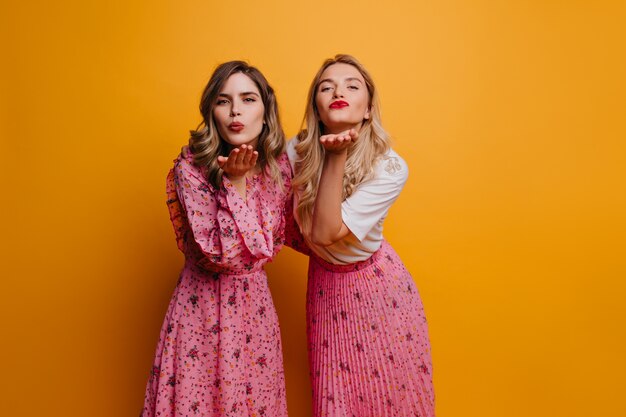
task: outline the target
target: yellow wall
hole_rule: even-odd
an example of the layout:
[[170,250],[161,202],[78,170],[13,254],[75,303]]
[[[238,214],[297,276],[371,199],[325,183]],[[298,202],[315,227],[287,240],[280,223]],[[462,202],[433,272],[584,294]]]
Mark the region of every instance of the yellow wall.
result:
[[[411,169],[410,180],[386,223],[386,235],[406,262],[421,290],[431,327],[438,415],[448,417],[540,417],[625,416],[625,376],[626,170],[626,8],[623,1],[376,1],[360,0],[301,2],[293,1],[69,1],[4,1],[0,7],[1,82],[2,266],[0,397],[3,416],[137,416],[162,319],[181,264],[165,207],[164,178],[189,129],[197,126],[199,95],[216,63],[242,57],[260,68],[276,88],[287,133],[293,136],[300,123],[308,84],[323,59],[340,51],[354,54],[372,71],[382,95],[383,120]],[[304,317],[306,260],[286,249],[268,269],[283,332],[290,415],[310,416]]]

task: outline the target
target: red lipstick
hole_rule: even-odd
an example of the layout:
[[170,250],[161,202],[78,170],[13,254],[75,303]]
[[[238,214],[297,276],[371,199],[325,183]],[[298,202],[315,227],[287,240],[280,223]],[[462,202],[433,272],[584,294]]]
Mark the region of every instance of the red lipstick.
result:
[[238,122],[234,122],[229,125],[228,124],[228,128],[232,131],[237,132],[239,132],[244,129],[245,126],[242,123]]
[[349,106],[349,104],[345,101],[341,100],[337,100],[337,101],[332,102],[329,107],[332,109],[341,109],[341,108]]

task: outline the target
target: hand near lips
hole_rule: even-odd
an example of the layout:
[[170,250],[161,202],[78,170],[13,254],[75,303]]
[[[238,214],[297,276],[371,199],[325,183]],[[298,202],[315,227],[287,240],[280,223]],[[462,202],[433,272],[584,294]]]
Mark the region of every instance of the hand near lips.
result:
[[324,148],[328,153],[339,154],[344,152],[351,145],[356,142],[358,138],[358,133],[354,128],[349,130],[338,134],[332,134],[324,135],[320,137],[320,142]]
[[229,179],[234,180],[241,178],[249,171],[255,167],[258,157],[258,152],[253,150],[252,146],[243,144],[238,148],[232,149],[228,157],[218,156],[217,161],[219,167],[223,169],[225,174],[228,175]]
[[[217,160],[218,164],[230,178],[235,179],[242,176],[255,166],[258,156],[258,152],[253,150],[252,146],[248,145],[242,145],[241,147],[232,149],[228,157],[218,156]],[[181,149],[181,153],[184,158],[187,158],[190,154],[189,146],[183,146]]]

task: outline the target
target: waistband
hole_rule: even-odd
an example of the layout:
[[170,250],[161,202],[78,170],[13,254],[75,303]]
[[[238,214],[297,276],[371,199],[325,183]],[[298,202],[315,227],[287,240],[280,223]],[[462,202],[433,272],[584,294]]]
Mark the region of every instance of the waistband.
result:
[[370,266],[376,262],[382,257],[389,247],[388,241],[383,240],[380,248],[367,259],[365,260],[349,264],[334,264],[327,261],[312,252],[310,257],[311,261],[316,263],[319,266],[327,270],[337,272],[350,272],[362,270]]

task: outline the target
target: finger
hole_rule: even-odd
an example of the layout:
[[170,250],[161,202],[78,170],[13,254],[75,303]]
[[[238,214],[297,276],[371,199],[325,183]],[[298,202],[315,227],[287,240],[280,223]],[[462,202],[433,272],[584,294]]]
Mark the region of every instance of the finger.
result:
[[229,158],[231,159],[231,162],[233,162],[235,161],[237,157],[240,152],[239,148],[233,148],[229,154]]
[[223,169],[224,169],[224,167],[227,163],[229,159],[229,158],[221,156],[218,156],[217,159],[218,166]]
[[237,165],[241,165],[247,153],[247,147],[246,145],[242,145],[239,149],[239,151],[236,158],[234,162]]
[[230,155],[229,156],[229,166],[231,169],[235,167],[238,163],[238,161],[241,157],[242,151],[240,148],[236,148],[232,150]]
[[253,148],[250,146],[249,146],[244,156],[243,163],[247,166],[249,166],[251,162],[254,152],[253,153]]
[[250,166],[255,166],[259,155],[257,151],[253,151],[252,154],[250,161],[249,160]]

